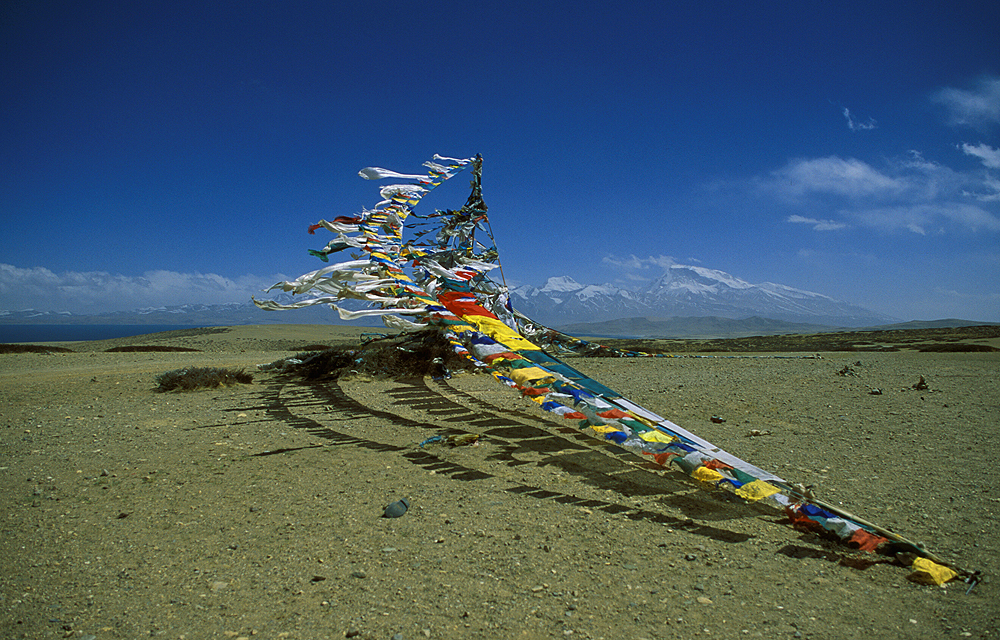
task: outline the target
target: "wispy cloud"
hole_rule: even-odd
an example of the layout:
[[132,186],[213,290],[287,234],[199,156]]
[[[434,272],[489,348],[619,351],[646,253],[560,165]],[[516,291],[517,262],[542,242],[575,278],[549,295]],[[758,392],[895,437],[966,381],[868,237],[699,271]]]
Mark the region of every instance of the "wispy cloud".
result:
[[1000,149],[994,148],[982,143],[978,145],[972,145],[967,143],[963,143],[960,148],[967,155],[978,157],[987,168],[1000,169]]
[[673,257],[664,255],[641,258],[634,255],[623,257],[609,255],[602,258],[601,264],[619,273],[615,281],[627,288],[643,285],[660,276],[672,265],[678,263]]
[[842,229],[848,226],[844,223],[838,222],[831,220],[822,220],[804,217],[799,215],[791,215],[785,220],[790,223],[800,223],[812,225],[814,230],[819,231],[829,231]]
[[[1000,202],[1000,179],[986,172],[977,185],[971,185],[963,191],[964,195],[985,203]],[[986,169],[1000,169],[1000,149],[994,148],[982,143],[978,145],[963,143],[959,148],[967,155],[979,158]]]
[[[823,211],[834,215],[821,217],[794,213],[785,219],[789,223],[811,224],[818,232],[840,229],[853,224],[885,230],[907,230],[917,234],[954,230],[994,232],[1000,230],[1000,215],[990,203],[1000,201],[1000,182],[984,172],[961,172],[925,158],[920,152],[912,151],[906,157],[888,160],[879,169],[858,159],[833,157],[793,160],[758,183],[762,189],[791,206],[813,211]],[[963,152],[978,157],[985,163],[994,161],[995,150],[985,145],[964,145]]]
[[771,173],[771,180],[765,181],[765,185],[784,197],[798,198],[811,194],[831,194],[850,198],[894,196],[904,191],[907,187],[906,183],[894,177],[884,174],[863,161],[852,158],[843,159],[835,156],[822,158],[793,160],[784,167]]
[[947,112],[947,123],[956,126],[968,126],[978,130],[986,130],[1000,123],[1000,78],[993,76],[986,76],[978,81],[972,89],[944,88],[936,92],[932,97],[933,101],[944,106]]
[[946,222],[950,222],[962,228],[972,231],[983,230],[993,232],[1000,232],[1000,218],[975,205],[955,203],[942,203],[938,204],[924,204],[853,210],[846,213],[865,226],[887,230],[895,230],[904,229],[922,235],[938,229]]
[[862,122],[855,119],[848,108],[844,107],[842,112],[847,122],[848,128],[852,131],[861,131],[872,130],[878,127],[875,120],[869,117],[868,120]]
[[216,274],[184,273],[163,270],[149,271],[140,276],[128,276],[97,271],[89,272],[65,272],[57,273],[43,267],[23,268],[0,263],[0,310],[38,309],[44,311],[68,311],[76,313],[95,313],[187,304],[213,304],[243,302],[285,276],[280,275],[266,276],[245,275],[231,278]]
[[653,268],[660,270],[669,268],[671,265],[676,264],[676,260],[670,256],[660,256],[643,258],[639,258],[633,255],[623,258],[612,255],[607,255],[602,260],[602,264],[624,271],[638,271]]

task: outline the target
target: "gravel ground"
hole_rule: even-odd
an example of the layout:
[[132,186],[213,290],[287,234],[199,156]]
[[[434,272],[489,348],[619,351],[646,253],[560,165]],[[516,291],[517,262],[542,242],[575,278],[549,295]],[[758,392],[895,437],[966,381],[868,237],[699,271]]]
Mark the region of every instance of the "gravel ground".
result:
[[[244,327],[228,331],[130,339],[130,343],[192,347],[201,353],[105,353],[129,341],[70,345],[75,354],[0,354],[0,480],[4,484],[0,544],[0,636],[12,638],[617,638],[987,638],[1000,636],[997,470],[988,460],[1000,447],[1000,355],[988,353],[823,353],[821,359],[750,358],[575,359],[573,366],[732,453],[791,481],[815,484],[818,496],[919,542],[963,568],[983,570],[986,578],[968,594],[962,582],[934,588],[909,582],[907,569],[798,532],[776,511],[698,487],[682,476],[583,434],[572,421],[554,419],[487,376],[460,375],[448,380],[379,381],[361,378],[311,385],[256,371],[254,384],[183,393],[156,393],[155,375],[185,366],[253,367],[288,355],[299,345],[357,340],[359,331],[331,335],[330,328]],[[429,437],[479,433],[476,446],[418,445]],[[405,497],[411,506],[402,518],[381,518],[385,506]],[[922,375],[929,389],[913,389]]]

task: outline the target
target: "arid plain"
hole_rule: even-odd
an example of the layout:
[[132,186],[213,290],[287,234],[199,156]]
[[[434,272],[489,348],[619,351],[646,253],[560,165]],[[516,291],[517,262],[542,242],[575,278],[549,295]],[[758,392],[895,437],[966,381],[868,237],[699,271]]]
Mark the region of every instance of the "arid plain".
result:
[[[971,593],[962,581],[939,587],[911,583],[908,568],[792,529],[780,512],[715,491],[583,433],[574,421],[555,418],[486,375],[458,374],[447,380],[349,378],[310,383],[255,368],[315,345],[357,344],[364,329],[301,325],[273,325],[171,332],[111,341],[60,344],[72,352],[0,353],[0,514],[0,636],[7,638],[536,638],[995,638],[999,636],[1000,486],[995,458],[1000,448],[1000,352],[919,352],[912,341],[847,351],[762,352],[703,353],[712,357],[572,359],[569,364],[722,448],[793,482],[815,485],[817,496],[918,542],[959,567],[984,573]],[[254,383],[190,392],[157,392],[156,375],[187,366],[245,368]],[[479,433],[476,446],[423,445],[429,437]],[[402,518],[381,518],[385,506],[406,497],[410,506]],[[1000,347],[997,336],[959,339],[962,343]],[[198,351],[106,351],[128,345]]]

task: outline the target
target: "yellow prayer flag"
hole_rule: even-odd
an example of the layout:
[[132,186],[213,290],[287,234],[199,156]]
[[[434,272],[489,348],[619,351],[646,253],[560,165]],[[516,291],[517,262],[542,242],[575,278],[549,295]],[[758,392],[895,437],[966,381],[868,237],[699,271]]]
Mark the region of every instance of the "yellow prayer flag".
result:
[[693,478],[697,479],[697,480],[709,483],[715,483],[724,478],[724,476],[716,470],[708,468],[709,467],[700,466],[691,474]]
[[778,488],[764,481],[758,479],[745,484],[735,490],[735,493],[741,497],[753,501],[757,501],[779,492]]
[[555,377],[550,373],[538,367],[529,367],[512,370],[507,375],[521,386],[536,386],[548,384],[554,381]]
[[532,350],[536,351],[540,348],[520,335],[500,320],[483,316],[470,315],[463,316],[464,321],[477,326],[478,330],[514,351]]
[[651,430],[638,434],[640,438],[648,442],[653,442],[669,444],[679,440],[675,437],[657,430]]
[[938,564],[926,558],[915,558],[912,566],[913,572],[908,577],[911,581],[923,584],[931,584],[942,585],[957,577],[958,573],[946,566]]

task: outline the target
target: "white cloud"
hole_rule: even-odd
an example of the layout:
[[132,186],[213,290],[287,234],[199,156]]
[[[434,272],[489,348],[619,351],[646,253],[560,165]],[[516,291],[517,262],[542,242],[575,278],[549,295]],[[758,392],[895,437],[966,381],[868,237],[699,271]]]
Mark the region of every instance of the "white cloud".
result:
[[813,225],[813,229],[817,231],[826,231],[842,229],[846,227],[846,224],[830,220],[820,220],[812,218],[809,218],[798,215],[790,215],[786,221],[790,223],[801,223]]
[[831,156],[823,158],[793,160],[784,167],[771,173],[771,179],[763,183],[783,197],[796,198],[811,194],[829,194],[853,198],[887,197],[896,195],[905,190],[907,186],[904,182],[880,172],[865,162],[853,158],[843,159]]
[[672,265],[677,263],[673,257],[661,255],[642,258],[632,255],[624,258],[613,255],[603,257],[601,263],[621,273],[616,278],[615,282],[626,288],[631,288],[644,285],[663,274]]
[[948,122],[952,125],[968,126],[981,130],[987,129],[1000,122],[1000,78],[988,76],[979,80],[975,87],[970,90],[951,88],[944,88],[935,93],[932,99],[936,102],[944,106],[948,113]]
[[57,273],[43,267],[21,268],[8,264],[0,264],[0,310],[36,309],[46,311],[68,311],[76,313],[96,313],[188,304],[217,304],[249,301],[251,295],[258,293],[275,282],[285,278],[281,275],[263,277],[248,274],[231,279],[217,274],[183,273],[163,270],[149,271],[140,276],[128,276],[103,272],[68,272]]
[[602,264],[604,264],[623,271],[633,271],[644,270],[654,267],[661,269],[668,269],[671,265],[676,264],[676,260],[670,256],[660,256],[643,258],[639,258],[633,255],[626,258],[620,258],[616,256],[610,255],[602,258]]
[[964,194],[974,198],[982,202],[1000,202],[1000,180],[991,176],[986,176],[982,182],[982,186],[987,192],[963,192]]
[[[825,212],[825,216],[794,214],[785,217],[788,223],[811,224],[817,232],[841,229],[854,224],[886,230],[907,230],[920,234],[928,234],[930,230],[946,232],[953,230],[999,232],[1000,211],[993,203],[1000,202],[1000,181],[983,171],[958,171],[926,158],[919,151],[911,151],[907,157],[887,160],[880,169],[858,159],[831,157],[794,160],[757,183],[761,190],[806,213]],[[1000,151],[983,144],[959,147],[965,153],[979,158],[985,163],[1000,162]]]
[[1000,169],[1000,149],[993,148],[983,143],[976,145],[972,145],[967,143],[963,143],[960,148],[967,155],[978,157],[987,168]]
[[995,232],[1000,231],[1000,218],[980,207],[970,204],[950,203],[921,204],[854,210],[846,213],[866,226],[888,230],[897,230],[904,229],[922,235],[927,235],[930,227],[939,225],[943,220],[951,222],[962,228],[973,231],[983,230]]
[[842,112],[848,124],[848,128],[852,131],[858,131],[871,130],[877,128],[877,124],[875,120],[869,117],[867,121],[861,122],[855,120],[849,109],[845,107]]

